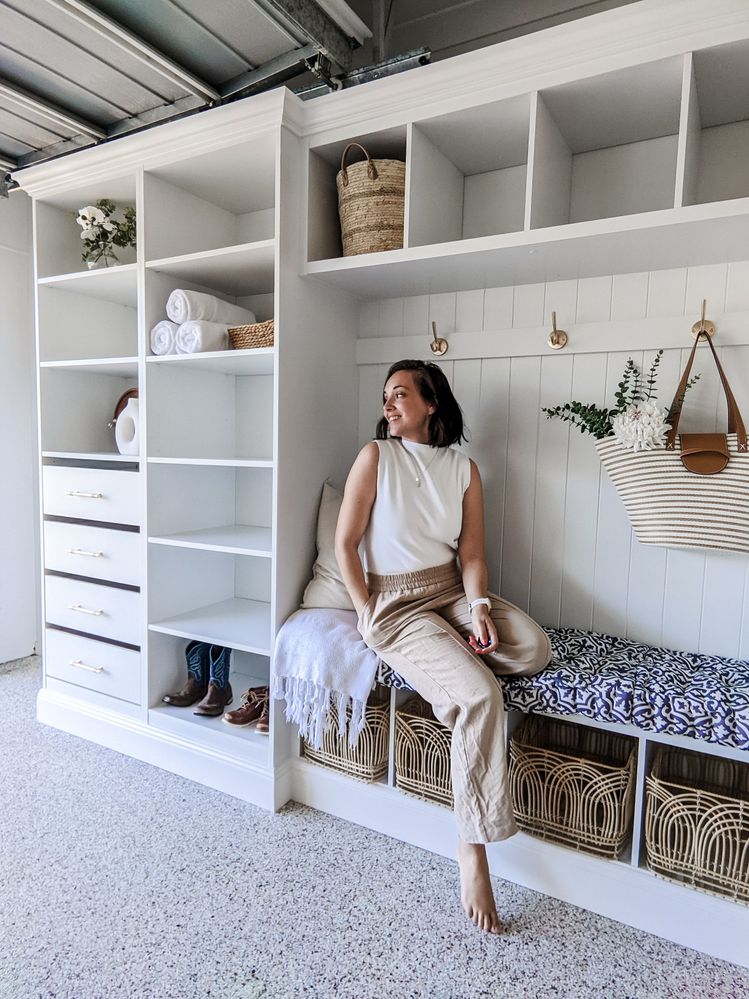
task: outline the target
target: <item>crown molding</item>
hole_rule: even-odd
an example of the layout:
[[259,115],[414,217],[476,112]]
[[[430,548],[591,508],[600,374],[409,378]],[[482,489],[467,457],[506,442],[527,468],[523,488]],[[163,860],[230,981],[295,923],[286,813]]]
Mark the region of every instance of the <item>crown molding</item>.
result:
[[[301,100],[284,88],[273,90],[198,113],[176,121],[168,121],[148,130],[116,138],[106,143],[77,151],[75,161],[75,185],[122,175],[140,168],[151,169],[183,157],[191,157],[223,147],[227,148],[285,124],[299,133]],[[70,159],[66,156],[14,172],[14,177],[25,191],[34,197],[49,197],[72,187]]]
[[645,0],[456,56],[446,60],[354,88],[333,93],[309,102],[305,119],[306,135],[324,141],[332,140],[337,132],[349,132],[360,122],[379,127],[488,102],[638,64],[749,37],[749,4],[744,0],[714,0],[708,5],[702,0]]

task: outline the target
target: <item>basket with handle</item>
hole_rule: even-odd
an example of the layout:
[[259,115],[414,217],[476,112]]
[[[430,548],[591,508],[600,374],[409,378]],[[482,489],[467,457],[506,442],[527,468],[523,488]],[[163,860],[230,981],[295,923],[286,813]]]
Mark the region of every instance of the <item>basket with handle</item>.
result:
[[[636,452],[627,449],[611,436],[596,442],[596,449],[627,511],[637,538],[641,543],[676,548],[749,552],[749,456],[745,426],[726,376],[709,336],[701,333],[697,337],[671,406],[671,425],[665,448]],[[680,434],[680,450],[676,447],[679,419],[697,345],[703,336],[708,343],[717,367],[728,405],[728,434]]]
[[[366,149],[358,143],[350,142],[343,151],[340,170],[336,179],[343,250],[345,256],[403,248],[404,234],[405,162],[393,159],[372,159]],[[349,165],[347,160],[350,150],[355,147],[362,151],[367,160]]]

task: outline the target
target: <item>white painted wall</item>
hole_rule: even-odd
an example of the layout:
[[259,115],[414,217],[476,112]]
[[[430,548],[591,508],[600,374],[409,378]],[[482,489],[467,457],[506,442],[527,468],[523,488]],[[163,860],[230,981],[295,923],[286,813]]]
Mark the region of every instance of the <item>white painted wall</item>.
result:
[[34,353],[32,302],[31,225],[30,199],[20,192],[14,192],[9,199],[0,199],[0,414],[0,450],[4,459],[0,490],[0,663],[30,654],[38,636],[36,605],[37,580],[36,453]]
[[[468,450],[480,466],[486,494],[487,549],[491,586],[543,624],[593,629],[673,648],[749,658],[749,557],[643,546],[635,539],[623,507],[599,461],[591,438],[543,416],[540,409],[573,399],[610,405],[628,355],[648,367],[654,350],[627,350],[627,341],[666,347],[659,380],[660,403],[669,405],[691,344],[690,327],[699,314],[702,297],[708,299],[708,315],[718,321],[716,345],[746,420],[749,415],[749,330],[744,330],[749,303],[749,262],[697,267],[378,301],[362,306],[359,336],[396,338],[377,347],[378,363],[360,364],[360,444],[371,438],[379,411],[379,397],[389,361],[408,356],[430,357],[431,320],[457,353],[461,333],[486,332],[485,355],[442,361],[473,435]],[[680,427],[686,431],[725,429],[725,404],[714,367],[705,350],[696,361],[704,376],[689,396]],[[549,324],[552,308],[558,312],[558,325],[570,333],[570,348],[559,352],[547,349],[539,327]],[[587,335],[616,350],[574,350]],[[424,335],[416,354],[413,339],[399,343],[400,336]],[[731,345],[721,347],[721,324]]]

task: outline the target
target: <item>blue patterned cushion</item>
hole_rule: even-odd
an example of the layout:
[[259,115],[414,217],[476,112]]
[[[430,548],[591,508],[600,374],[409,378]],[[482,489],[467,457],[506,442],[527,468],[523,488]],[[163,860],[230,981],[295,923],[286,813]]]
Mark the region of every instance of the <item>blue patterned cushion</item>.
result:
[[[506,708],[527,712],[546,712],[558,715],[577,715],[608,723],[630,724],[644,731],[684,736],[739,749],[749,749],[749,662],[708,655],[677,652],[611,636],[574,629],[547,629],[554,652],[548,667],[534,677],[501,678]],[[381,663],[378,681],[399,689],[411,688],[388,667]]]

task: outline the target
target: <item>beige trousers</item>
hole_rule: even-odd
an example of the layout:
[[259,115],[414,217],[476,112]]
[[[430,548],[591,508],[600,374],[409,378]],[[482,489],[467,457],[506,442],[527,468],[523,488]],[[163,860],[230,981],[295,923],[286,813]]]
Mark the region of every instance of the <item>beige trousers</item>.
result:
[[498,629],[499,649],[480,658],[465,641],[473,626],[457,566],[453,563],[418,572],[392,575],[367,574],[370,597],[358,619],[358,627],[366,644],[432,706],[435,716],[452,731],[451,766],[456,819],[460,838],[468,843],[487,843],[505,839],[516,832],[507,776],[503,698],[495,675],[532,675],[547,666],[552,653],[547,635],[524,612],[493,594],[491,615]]

